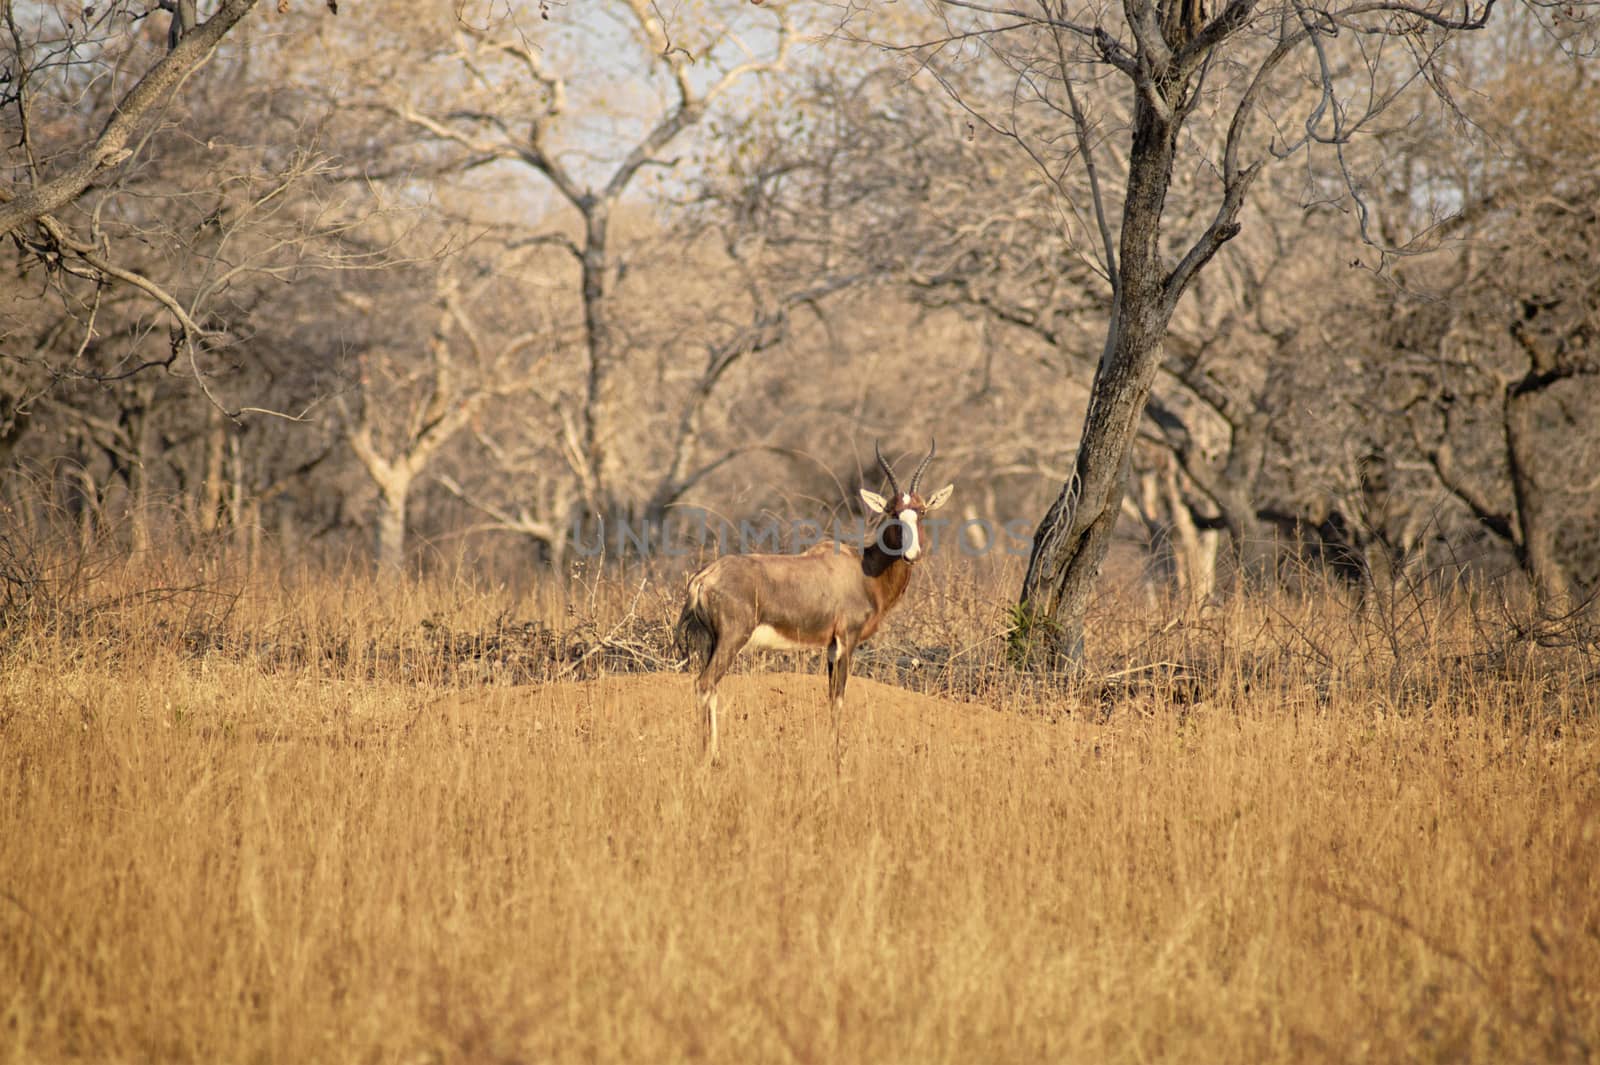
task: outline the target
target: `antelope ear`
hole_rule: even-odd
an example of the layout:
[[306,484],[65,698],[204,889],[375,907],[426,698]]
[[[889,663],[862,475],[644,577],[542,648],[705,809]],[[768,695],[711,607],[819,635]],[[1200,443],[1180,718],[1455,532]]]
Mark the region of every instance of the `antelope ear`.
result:
[[863,487],[860,491],[861,498],[871,513],[884,514],[888,508],[888,501],[882,496]]
[[947,485],[935,493],[926,503],[925,508],[929,512],[937,509],[944,505],[949,499],[953,491],[954,487],[953,483]]

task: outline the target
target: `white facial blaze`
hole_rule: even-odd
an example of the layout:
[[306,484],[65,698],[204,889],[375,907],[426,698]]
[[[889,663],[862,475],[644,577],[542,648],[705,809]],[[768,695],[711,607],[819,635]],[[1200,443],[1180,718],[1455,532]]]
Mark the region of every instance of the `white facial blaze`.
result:
[[915,561],[921,554],[920,533],[916,510],[908,508],[900,511],[898,515],[898,519],[902,525],[902,556],[908,561]]

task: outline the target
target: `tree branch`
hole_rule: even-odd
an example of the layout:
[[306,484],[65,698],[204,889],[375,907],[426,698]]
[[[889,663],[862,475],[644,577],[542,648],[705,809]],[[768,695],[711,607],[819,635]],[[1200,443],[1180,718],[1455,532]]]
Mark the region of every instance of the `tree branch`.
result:
[[164,103],[189,75],[208,59],[217,43],[254,7],[259,0],[225,0],[212,17],[186,34],[119,100],[109,120],[94,141],[80,149],[74,162],[57,176],[20,195],[7,192],[7,201],[0,205],[0,237],[35,222],[76,200],[101,171],[120,165],[132,155],[128,143],[152,111]]

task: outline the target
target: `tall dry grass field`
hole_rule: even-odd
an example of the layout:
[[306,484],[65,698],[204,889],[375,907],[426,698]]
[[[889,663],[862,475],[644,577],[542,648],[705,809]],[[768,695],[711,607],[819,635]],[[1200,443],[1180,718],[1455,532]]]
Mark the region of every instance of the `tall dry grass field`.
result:
[[[629,617],[668,621],[674,590],[626,580],[518,597],[449,578],[402,586],[302,573],[185,577],[151,564],[86,577],[67,602],[11,623],[0,678],[0,1054],[12,1061],[672,1060],[753,1061],[1580,1061],[1600,1054],[1600,753],[1593,642],[1517,631],[1481,603],[1426,599],[1358,612],[1330,596],[1177,614],[1132,602],[1107,606],[1090,649],[1098,675],[1126,680],[1057,694],[990,670],[937,696],[858,677],[838,755],[819,675],[746,670],[725,682],[725,765],[703,768],[687,678],[675,673],[602,674],[568,655],[557,680],[519,684],[492,663],[450,664],[428,633],[489,631],[509,617],[615,633]],[[960,642],[966,658],[991,657],[1007,594],[953,565],[927,570],[892,630]]]

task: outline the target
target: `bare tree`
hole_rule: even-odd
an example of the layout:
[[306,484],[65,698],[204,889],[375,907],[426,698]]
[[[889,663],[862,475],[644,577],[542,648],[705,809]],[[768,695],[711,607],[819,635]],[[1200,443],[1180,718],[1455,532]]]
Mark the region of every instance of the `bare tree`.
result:
[[1600,147],[1592,74],[1546,44],[1529,50],[1508,46],[1478,112],[1487,143],[1485,164],[1438,177],[1454,184],[1464,208],[1450,223],[1455,254],[1426,271],[1412,271],[1417,292],[1391,291],[1394,323],[1386,339],[1405,356],[1383,376],[1391,388],[1386,409],[1401,411],[1418,450],[1440,483],[1484,530],[1509,547],[1546,612],[1562,614],[1600,578],[1593,532],[1596,516],[1595,458],[1600,452],[1594,382],[1600,375],[1600,320],[1594,279],[1600,275],[1600,185],[1589,162]]
[[[83,196],[98,186],[114,187],[159,144],[160,117],[179,91],[211,57],[219,44],[256,5],[256,0],[223,0],[203,22],[192,0],[161,5],[172,13],[161,55],[138,27],[148,13],[125,2],[63,10],[47,3],[22,9],[9,0],[4,5],[4,28],[16,60],[0,105],[13,114],[18,137],[6,146],[10,183],[0,186],[0,235],[12,239],[25,269],[47,275],[71,274],[98,284],[126,286],[162,307],[172,324],[174,355],[186,351],[197,379],[196,346],[210,333],[161,279],[121,262],[109,236],[114,226],[103,225],[105,198],[97,195],[84,211]],[[143,69],[124,90],[126,68]],[[86,102],[95,109],[87,115],[81,110]]]
[[[433,463],[442,449],[465,428],[490,398],[526,390],[527,367],[515,365],[518,357],[539,339],[533,330],[503,338],[486,338],[477,326],[461,282],[446,266],[437,273],[435,301],[436,320],[425,346],[425,358],[417,360],[410,351],[370,350],[360,354],[359,403],[353,406],[342,395],[336,398],[343,438],[379,492],[375,553],[381,568],[393,572],[404,566],[408,507],[419,476]],[[457,342],[465,349],[463,359],[454,351]],[[478,278],[479,286],[491,279]]]
[[[168,33],[156,34],[157,13],[116,2],[108,6],[6,5],[3,31],[16,56],[1,104],[18,131],[0,155],[12,185],[0,187],[10,231],[2,254],[15,279],[0,303],[0,379],[13,459],[53,468],[64,437],[84,460],[72,472],[97,515],[114,493],[126,493],[131,545],[147,543],[148,501],[175,494],[201,534],[216,530],[219,517],[243,515],[236,473],[243,455],[238,395],[282,411],[303,411],[311,398],[289,381],[313,374],[273,347],[283,319],[273,311],[308,271],[353,265],[365,255],[349,241],[364,210],[327,184],[331,166],[316,146],[313,116],[244,56],[279,59],[291,46],[236,29],[251,4],[225,4],[201,24],[195,4],[166,5],[173,13]],[[249,48],[216,47],[225,32]]]
[[[980,55],[1011,80],[1014,111],[1034,109],[1059,116],[1056,144],[1069,144],[1089,175],[1099,257],[1112,288],[1112,310],[1072,475],[1040,524],[1020,596],[1017,649],[1054,667],[1072,667],[1081,660],[1083,619],[1121,507],[1134,439],[1164,357],[1168,329],[1180,301],[1219,250],[1241,230],[1240,216],[1263,164],[1277,156],[1317,148],[1350,194],[1359,219],[1367,221],[1358,178],[1346,169],[1344,148],[1417,81],[1446,85],[1441,53],[1453,36],[1487,26],[1495,0],[1474,6],[1440,2],[1370,3],[1360,0],[1311,9],[1297,3],[1230,0],[1215,11],[1194,0],[1130,0],[1116,9],[1056,0],[1004,7],[945,0],[934,5],[944,29],[935,41],[923,38],[908,49],[932,72]],[[1211,207],[1184,236],[1167,233],[1172,176],[1179,159],[1203,176]],[[1097,101],[1106,96],[1127,100],[1126,156],[1119,159],[1120,203],[1113,203]],[[1387,40],[1402,43],[1405,51],[1353,46]]]
[[[997,92],[972,70],[940,68],[939,81],[911,80],[886,67],[860,75],[821,72],[806,97],[819,102],[837,146],[791,135],[787,152],[761,166],[788,181],[831,151],[839,152],[831,180],[811,197],[829,216],[813,219],[813,232],[831,224],[851,231],[866,250],[894,264],[884,274],[899,281],[917,305],[974,318],[1005,348],[1008,374],[1028,360],[1088,386],[1112,308],[1111,280],[1093,254],[1092,189],[1083,170],[1045,151],[1057,134],[1052,111],[1037,116],[989,99]],[[1263,211],[1246,239],[1230,241],[1216,267],[1200,275],[1170,324],[1169,339],[1140,429],[1150,459],[1134,463],[1144,482],[1136,509],[1174,568],[1165,572],[1203,597],[1211,592],[1218,553],[1210,545],[1219,531],[1227,535],[1233,572],[1267,570],[1277,548],[1276,524],[1300,525],[1299,516],[1257,497],[1257,483],[1268,443],[1267,428],[1280,414],[1266,400],[1275,363],[1303,360],[1302,328],[1328,310],[1328,278],[1339,278],[1327,235],[1309,224],[1287,167],[1266,174],[1285,206],[1275,215]],[[1168,223],[1192,227],[1206,202],[1195,171],[1174,173]],[[1059,463],[1061,447],[1045,420],[1014,422],[1019,447],[1037,453],[1040,467]],[[1103,100],[1099,126],[1115,129],[1125,118],[1124,100]],[[995,150],[995,129],[1026,151]],[[1117,146],[1104,138],[1097,145],[1117,168]],[[987,116],[1002,113],[1006,124],[985,125]],[[952,103],[951,95],[977,111],[976,117]]]
[[[57,401],[42,419],[39,404],[63,379],[60,363],[81,362],[120,338],[134,348],[147,331],[118,313],[117,304],[129,294],[158,302],[185,329],[194,322],[180,302],[158,283],[114,255],[96,196],[84,211],[80,202],[95,185],[115,184],[138,163],[163,109],[255,2],[225,2],[205,23],[196,25],[194,5],[172,10],[169,33],[159,45],[139,30],[146,13],[122,2],[100,8],[50,4],[22,5],[6,0],[1,9],[8,56],[0,103],[7,134],[0,158],[0,236],[8,239],[14,283],[0,312],[0,331],[8,357],[1,376],[7,459],[29,426],[66,416],[62,430],[77,437],[85,452],[102,451],[137,499],[133,532],[136,547],[144,542],[143,505],[147,484],[144,445],[154,387],[145,383],[119,389],[128,401],[118,416],[93,415]],[[134,357],[103,375],[115,383],[163,359]],[[53,289],[65,295],[58,308],[48,308],[42,294]],[[143,67],[129,85],[114,75]],[[86,466],[75,472],[84,484],[94,483]],[[87,494],[97,505],[102,493],[96,485]]]
[[[776,4],[752,17],[733,4],[692,25],[663,21],[662,11],[647,0],[620,0],[607,6],[583,43],[570,38],[578,30],[547,19],[525,25],[521,12],[483,3],[462,6],[437,38],[429,60],[454,86],[441,94],[435,82],[418,89],[392,82],[373,100],[433,150],[430,167],[467,173],[486,167],[535,176],[563,210],[525,240],[565,251],[577,269],[575,291],[581,308],[583,368],[579,394],[561,401],[575,423],[577,447],[567,452],[586,512],[595,516],[626,509],[630,476],[629,341],[617,295],[630,262],[627,247],[618,248],[615,227],[620,207],[650,169],[671,167],[686,138],[734,88],[783,68],[794,38],[788,8]],[[632,130],[627,139],[584,144],[586,108],[574,103],[573,67],[563,68],[548,54],[595,44],[595,34],[609,35],[608,46],[633,49],[638,79],[661,94],[635,121],[616,122],[616,128]]]

